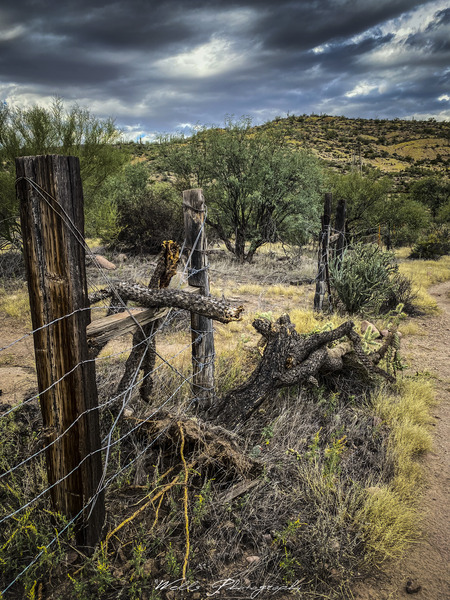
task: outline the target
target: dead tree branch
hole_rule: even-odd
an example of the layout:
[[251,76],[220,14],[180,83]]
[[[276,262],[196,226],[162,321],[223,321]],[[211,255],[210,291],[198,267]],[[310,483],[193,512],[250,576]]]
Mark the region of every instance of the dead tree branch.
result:
[[234,307],[224,300],[219,299],[212,297],[207,297],[179,290],[167,289],[150,289],[142,285],[136,283],[132,284],[118,281],[114,283],[114,289],[104,289],[89,296],[90,303],[92,304],[106,298],[115,297],[117,293],[123,301],[133,301],[140,306],[149,308],[156,307],[173,307],[195,312],[223,323],[240,320],[240,316],[244,309],[243,306]]
[[[283,315],[274,324],[266,319],[256,319],[253,323],[254,328],[262,335],[266,343],[261,361],[245,383],[233,390],[209,412],[208,418],[213,418],[217,422],[232,428],[246,420],[272,392],[282,387],[296,385],[309,381],[316,382],[317,375],[344,369],[343,356],[353,353],[357,362],[361,364],[369,374],[375,373],[393,382],[393,377],[378,367],[377,364],[391,342],[387,340],[380,351],[367,356],[362,349],[360,336],[353,330],[354,324],[349,321],[332,330],[305,336],[298,334],[288,315]],[[346,337],[351,341],[328,349],[328,344]]]
[[[148,403],[154,382],[151,375],[154,369],[156,360],[156,343],[155,334],[162,320],[157,320],[144,326],[133,334],[133,345],[132,350],[126,362],[124,374],[119,384],[116,394],[118,397],[130,387],[138,369],[143,371],[143,379],[140,388],[140,397]],[[177,243],[172,241],[164,241],[157,262],[155,269],[148,286],[149,289],[164,289],[168,287],[172,278],[176,273],[180,253],[180,249]]]

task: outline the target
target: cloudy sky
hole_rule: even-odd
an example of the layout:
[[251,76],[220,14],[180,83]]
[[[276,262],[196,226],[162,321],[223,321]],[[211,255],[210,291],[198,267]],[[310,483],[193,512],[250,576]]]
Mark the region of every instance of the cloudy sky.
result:
[[425,118],[450,119],[450,0],[123,0],[119,2],[99,0],[3,0],[0,4],[0,100],[13,105],[27,106],[36,102],[49,103],[54,95],[86,107],[99,116],[113,116],[129,137],[143,136],[150,140],[156,132],[170,132],[199,124],[220,124],[226,114],[252,116],[256,122],[264,122],[278,115],[319,113],[371,118]]

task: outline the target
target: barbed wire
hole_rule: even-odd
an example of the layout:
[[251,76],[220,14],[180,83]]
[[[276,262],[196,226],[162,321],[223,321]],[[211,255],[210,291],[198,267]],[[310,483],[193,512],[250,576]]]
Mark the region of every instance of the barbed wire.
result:
[[[0,475],[0,480],[7,477],[37,458],[58,442],[84,417],[95,410],[102,411],[120,401],[119,411],[99,447],[93,450],[83,457],[74,468],[15,509],[2,516],[0,524],[14,518],[23,511],[35,504],[79,469],[85,462],[98,453],[104,454],[104,465],[102,475],[95,493],[84,505],[82,509],[59,530],[48,544],[42,547],[37,547],[40,551],[3,590],[3,595],[14,586],[24,575],[69,529],[85,511],[89,510],[90,515],[100,495],[125,471],[133,466],[137,460],[149,450],[169,429],[179,416],[171,418],[167,424],[138,452],[124,465],[108,476],[110,457],[114,448],[121,445],[131,436],[135,434],[167,406],[186,384],[191,389],[194,374],[185,375],[172,362],[180,355],[185,352],[210,332],[200,331],[193,331],[193,339],[167,358],[152,348],[160,362],[151,371],[140,376],[146,354],[158,333],[172,321],[181,311],[170,308],[165,316],[154,323],[147,334],[133,314],[134,308],[128,306],[117,290],[114,283],[99,265],[80,232],[67,213],[50,194],[29,178],[23,178],[59,217],[64,222],[75,239],[85,250],[113,298],[117,298],[118,304],[113,308],[128,312],[143,337],[139,342],[115,353],[81,361],[45,389],[17,404],[0,414],[0,419],[25,406],[50,390],[82,365],[96,361],[108,360],[146,345],[126,389],[78,415],[56,438]],[[169,368],[180,380],[172,388],[163,401],[130,429],[116,438],[113,437],[118,424],[136,389],[148,377],[154,377],[161,368]],[[91,310],[104,310],[113,307],[109,305],[80,308],[57,318],[29,332],[1,348],[0,352],[7,350],[38,332],[78,313]],[[190,249],[183,268],[179,275],[179,287],[193,275],[208,269],[208,265],[199,269],[192,268],[192,255],[205,226],[205,218],[194,245]],[[197,361],[197,372],[201,371],[214,361],[215,355],[211,355],[206,361]],[[187,414],[191,407],[198,401],[197,397],[191,396],[187,405],[184,405],[183,414]],[[211,390],[196,384],[196,389]],[[185,242],[180,253],[185,250]],[[90,287],[97,288],[97,283]]]

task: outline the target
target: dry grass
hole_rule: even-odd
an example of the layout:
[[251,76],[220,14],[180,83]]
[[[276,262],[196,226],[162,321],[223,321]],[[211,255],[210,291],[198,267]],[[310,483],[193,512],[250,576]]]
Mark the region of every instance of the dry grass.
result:
[[411,279],[413,283],[413,289],[417,294],[417,298],[414,303],[423,312],[432,314],[438,312],[437,304],[432,296],[427,292],[429,287],[438,283],[446,281],[450,279],[450,256],[443,256],[439,261],[423,260],[408,260],[400,263],[399,268],[401,274],[405,275]]
[[432,448],[432,438],[429,430],[430,410],[435,401],[434,389],[430,381],[418,377],[402,380],[398,386],[398,393],[394,395],[387,390],[382,389],[373,399],[374,410],[390,430],[388,451],[395,464],[394,478],[388,483],[367,489],[367,497],[357,521],[364,532],[368,549],[365,559],[368,563],[379,565],[388,559],[399,558],[405,551],[410,543],[417,538],[420,526],[420,515],[416,509],[423,484],[422,469],[416,458]]
[[0,312],[4,313],[21,324],[31,328],[31,323],[29,299],[26,284],[23,283],[13,291],[0,288]]
[[[306,386],[281,391],[262,405],[237,438],[244,459],[258,451],[259,474],[245,475],[259,483],[249,492],[225,503],[223,495],[242,481],[215,457],[205,466],[193,469],[189,476],[189,512],[191,519],[191,577],[205,582],[236,573],[237,566],[246,565],[245,576],[254,582],[283,584],[304,578],[306,592],[310,598],[351,598],[350,585],[355,573],[401,555],[417,534],[419,517],[416,509],[417,493],[422,486],[422,474],[417,458],[432,446],[428,425],[434,398],[432,384],[421,377],[405,378],[395,390],[382,388],[370,398],[373,388],[356,374],[322,379],[318,387]],[[335,327],[348,319],[345,315],[320,315],[301,307],[312,306],[311,288],[286,285],[292,278],[310,276],[316,268],[313,254],[295,263],[279,260],[282,248],[264,251],[253,267],[238,265],[226,257],[210,260],[214,295],[242,296],[249,307],[242,320],[225,325],[215,324],[217,394],[219,398],[244,381],[258,362],[258,336],[251,324],[255,317],[264,316],[274,320],[283,312],[289,312],[299,334]],[[117,597],[118,589],[130,590],[134,582],[147,581],[133,561],[140,546],[148,575],[174,579],[182,561],[185,540],[180,485],[165,496],[154,531],[147,526],[155,517],[151,509],[145,521],[132,524],[119,541],[121,552],[87,561],[76,578],[79,591],[86,585],[83,597],[90,598],[89,588],[97,589],[101,563],[110,580],[103,582],[106,598]],[[174,323],[158,335],[153,406],[143,405],[134,394],[131,404],[138,416],[145,418],[169,398],[164,407],[184,416],[192,414],[190,335],[186,320]],[[129,468],[109,491],[109,501],[119,512],[110,514],[111,521],[127,518],[146,495],[159,484],[157,475],[179,461],[180,440],[172,439],[147,451],[141,461]],[[101,402],[108,399],[119,381],[129,349],[129,338],[110,343],[101,353],[97,368]],[[401,268],[413,273],[423,288],[450,277],[450,260],[403,262]],[[150,442],[140,431],[116,448],[108,467],[113,473]],[[10,298],[0,290],[0,309],[25,314],[25,290]],[[399,326],[404,336],[423,333],[412,319]],[[126,266],[127,272],[146,277],[145,264]],[[199,455],[193,444],[185,449],[187,461]],[[247,568],[246,556],[257,555],[261,559]],[[104,430],[111,424],[107,410],[102,413]],[[118,436],[131,425],[124,422]]]

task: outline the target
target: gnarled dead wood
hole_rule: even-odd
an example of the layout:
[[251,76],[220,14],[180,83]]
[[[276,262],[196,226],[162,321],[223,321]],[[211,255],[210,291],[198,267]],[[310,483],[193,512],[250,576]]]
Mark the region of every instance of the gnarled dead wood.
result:
[[245,454],[239,444],[239,438],[234,434],[226,429],[195,418],[177,416],[169,412],[161,410],[151,419],[137,419],[133,417],[126,418],[140,425],[140,431],[146,430],[151,439],[155,439],[155,447],[165,446],[175,453],[179,442],[179,423],[182,423],[187,446],[187,452],[196,459],[196,464],[206,467],[210,466],[233,475],[246,476],[250,474],[257,475],[261,470],[261,462]]
[[[119,384],[116,395],[120,395],[131,386],[138,370],[143,370],[143,379],[139,390],[141,397],[145,402],[149,402],[154,383],[152,375],[156,360],[156,344],[155,335],[162,321],[158,319],[151,323],[145,324],[133,334],[133,346],[125,366],[125,371]],[[167,288],[176,272],[180,254],[180,246],[175,242],[170,240],[163,242],[161,251],[158,257],[156,267],[148,285],[148,289],[163,289]]]
[[[254,328],[262,335],[266,342],[261,361],[245,383],[233,390],[209,412],[208,417],[228,427],[233,427],[245,421],[273,391],[282,387],[300,384],[309,380],[314,382],[318,374],[342,370],[344,366],[343,357],[350,353],[355,353],[357,361],[370,373],[376,373],[393,382],[393,377],[378,367],[377,364],[389,345],[389,339],[378,352],[367,356],[362,349],[360,336],[353,330],[354,324],[349,321],[332,330],[305,336],[298,334],[288,315],[283,315],[274,324],[266,319],[256,319],[253,323]],[[346,336],[350,341],[328,349],[327,344]]]
[[91,304],[106,298],[114,297],[117,293],[122,300],[126,301],[130,300],[136,302],[140,306],[149,308],[156,307],[171,307],[183,309],[195,312],[223,323],[240,320],[241,314],[244,310],[243,306],[234,307],[224,300],[212,297],[207,297],[179,290],[167,289],[150,289],[142,285],[136,283],[132,284],[118,281],[114,283],[114,289],[104,289],[89,296]]

